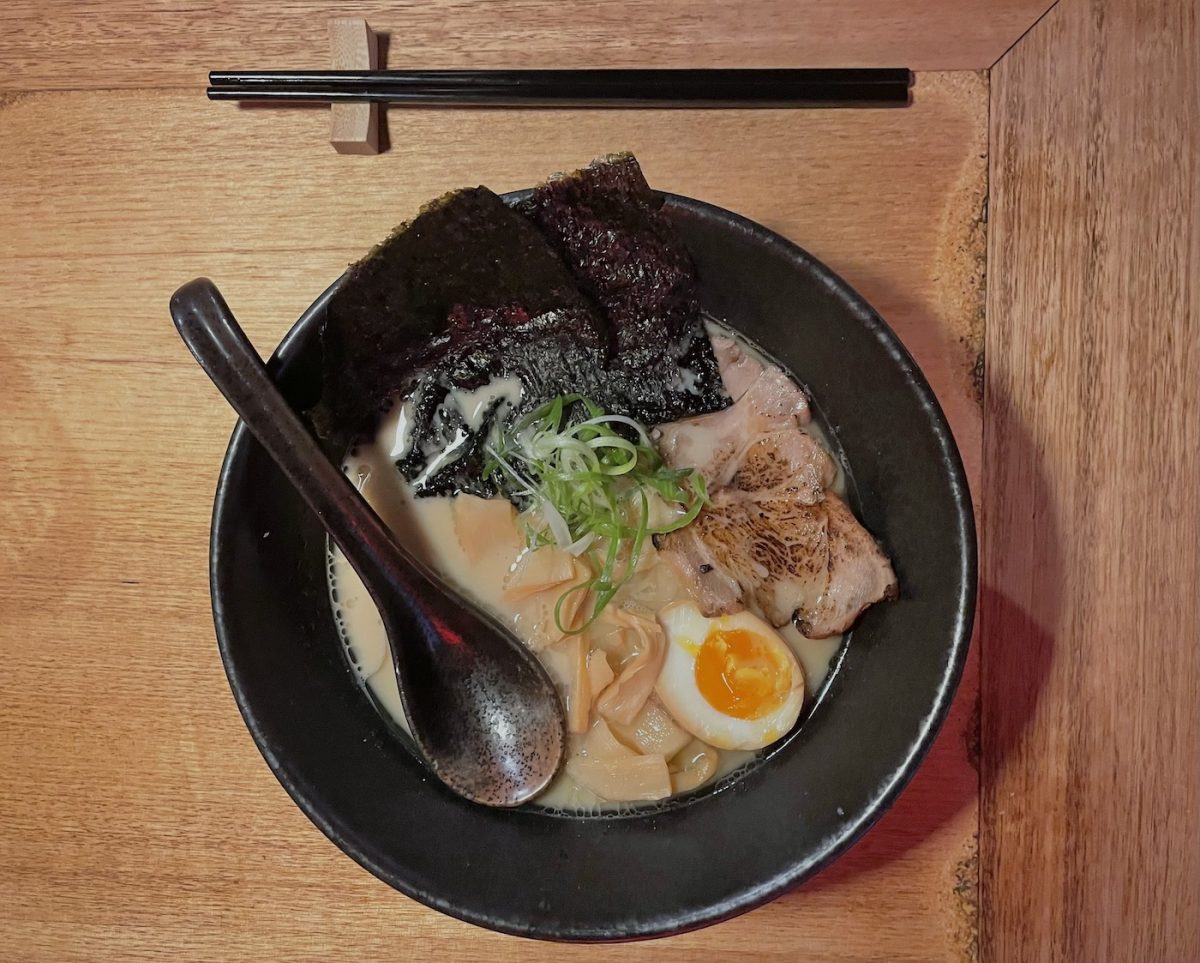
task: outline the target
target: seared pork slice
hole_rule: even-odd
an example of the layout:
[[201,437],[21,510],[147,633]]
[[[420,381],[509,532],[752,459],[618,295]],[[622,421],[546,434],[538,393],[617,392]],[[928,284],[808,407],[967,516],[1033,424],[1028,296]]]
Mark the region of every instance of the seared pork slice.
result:
[[678,572],[704,614],[710,617],[742,610],[743,587],[730,573],[722,560],[723,553],[719,539],[711,541],[701,533],[707,530],[709,510],[704,510],[690,525],[669,534],[654,537],[659,552]]
[[[806,504],[793,492],[755,495],[730,488],[716,492],[711,503],[690,526],[660,539],[659,552],[689,580],[704,615],[713,616],[737,610],[744,600],[751,600],[773,625],[781,626],[792,620],[808,638],[825,638],[846,631],[869,604],[896,596],[896,580],[889,561],[839,497],[829,492],[816,504]],[[738,585],[738,594],[732,593],[730,582]]]
[[771,367],[764,370],[749,386],[738,402],[751,405],[765,420],[782,425],[805,425],[812,419],[807,396],[779,368]]
[[756,358],[744,350],[738,341],[730,337],[717,335],[711,339],[723,383],[731,398],[736,401],[744,395],[746,390],[764,370],[764,365]]
[[826,488],[833,483],[837,470],[830,456],[817,440],[802,429],[791,428],[764,434],[752,440],[731,464],[732,469],[726,484],[749,497],[764,494],[769,497],[793,496],[804,504],[814,504],[822,499]]
[[724,411],[659,426],[654,435],[666,463],[674,468],[696,467],[705,476],[711,501],[688,527],[655,540],[661,553],[684,577],[704,614],[711,617],[752,605],[777,627],[792,622],[809,638],[824,638],[846,631],[869,604],[897,595],[897,582],[889,560],[839,497],[829,491],[838,470],[825,448],[801,427],[812,418],[806,396],[779,368],[764,364],[734,339],[717,335],[712,340],[725,388],[736,402]]
[[748,409],[732,405],[723,411],[707,414],[700,418],[687,418],[655,427],[652,436],[662,458],[671,467],[694,468],[703,475],[710,492],[715,488],[725,469],[744,442]]
[[805,505],[791,495],[773,499],[753,500],[737,490],[723,489],[714,494],[711,502],[690,526],[661,538],[658,552],[688,578],[698,605],[710,617],[739,610],[750,600],[776,626],[787,624],[796,610],[816,608],[828,582],[828,545],[825,511],[818,505]]
[[751,403],[763,417],[782,420],[792,417],[802,426],[812,419],[807,397],[783,371],[774,366],[767,366],[751,354],[736,339],[718,335],[712,341],[722,380],[729,395],[736,402],[749,395]]
[[[655,441],[667,464],[673,467],[693,467],[703,474],[710,490],[728,485],[749,443],[787,430],[801,435],[798,425],[806,423],[810,418],[807,399],[801,390],[777,368],[766,369],[755,359],[744,356],[758,369],[732,406],[718,412],[664,424],[654,430]],[[722,372],[730,370],[723,361]],[[730,357],[729,350],[725,350],[725,358]],[[823,468],[816,473],[823,475]]]
[[673,422],[656,427],[653,432],[654,441],[666,464],[672,467],[695,468],[703,475],[710,491],[721,485],[727,477],[726,470],[745,443],[746,437],[754,437],[758,417],[750,407],[736,403],[722,411],[696,418]]
[[890,561],[843,501],[829,492],[822,504],[827,512],[827,532],[829,555],[829,579],[824,593],[816,605],[804,610],[798,609],[794,617],[798,627],[808,638],[824,638],[847,631],[866,608],[878,601],[898,598],[898,583]]

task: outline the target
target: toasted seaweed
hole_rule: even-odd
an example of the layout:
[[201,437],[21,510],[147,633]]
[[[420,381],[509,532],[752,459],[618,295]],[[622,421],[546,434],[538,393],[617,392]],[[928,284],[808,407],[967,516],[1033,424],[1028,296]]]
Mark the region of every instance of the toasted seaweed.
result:
[[552,178],[536,189],[520,209],[536,223],[569,268],[581,290],[598,304],[609,324],[611,353],[608,364],[610,390],[624,399],[625,406],[647,422],[664,422],[724,408],[729,402],[710,343],[704,331],[694,264],[685,244],[662,209],[664,199],[649,188],[637,160],[629,152],[602,157],[584,169]]
[[[559,312],[571,314],[599,346],[604,341],[603,325],[565,267],[533,225],[484,187],[454,191],[428,204],[414,220],[400,227],[349,270],[349,277],[329,302],[322,334],[324,363],[322,399],[310,415],[321,437],[335,450],[371,428],[389,397],[411,385],[417,373],[442,358],[456,339],[449,322],[455,310],[495,311],[506,309],[531,317]],[[486,382],[485,363],[473,364],[465,355],[458,358],[461,377],[470,369]],[[602,351],[594,359],[601,364]]]
[[[422,480],[417,492],[423,495],[465,492],[487,497],[495,493],[495,486],[481,477],[484,453],[481,446],[499,418],[513,418],[558,395],[577,391],[595,398],[606,406],[614,404],[603,368],[606,353],[605,334],[592,311],[576,307],[548,311],[532,317],[517,307],[494,310],[458,308],[437,350],[437,357],[424,367],[413,402],[414,444],[397,466],[411,480],[420,477],[427,464],[426,450],[442,451],[459,436],[467,437],[457,458],[439,472]],[[521,403],[514,408],[492,408],[476,431],[471,431],[453,405],[445,404],[447,396],[454,388],[474,388],[498,377],[519,377],[523,387]]]
[[[436,199],[349,270],[347,280],[329,301],[323,332],[323,397],[309,415],[330,452],[341,454],[351,442],[371,432],[389,400],[401,394],[412,401],[413,443],[396,465],[425,495],[462,491],[490,496],[494,486],[482,479],[483,443],[500,418],[512,418],[560,394],[582,392],[610,411],[655,423],[715,410],[729,404],[701,318],[692,261],[631,154],[601,159],[585,170],[550,180],[518,212],[486,188],[463,189]],[[474,390],[496,377],[519,377],[524,389],[517,409],[494,407],[473,431],[447,398],[454,389]],[[456,442],[455,457],[434,473],[428,470],[431,457]]]

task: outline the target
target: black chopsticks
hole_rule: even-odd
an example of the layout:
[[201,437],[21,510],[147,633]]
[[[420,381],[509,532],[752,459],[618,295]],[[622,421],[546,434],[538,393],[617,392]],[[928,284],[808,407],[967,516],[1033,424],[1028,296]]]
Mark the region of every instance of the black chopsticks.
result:
[[533,107],[891,107],[908,105],[911,74],[907,68],[772,69],[608,69],[297,71],[212,71],[209,76],[209,100],[317,102],[376,102],[415,105]]

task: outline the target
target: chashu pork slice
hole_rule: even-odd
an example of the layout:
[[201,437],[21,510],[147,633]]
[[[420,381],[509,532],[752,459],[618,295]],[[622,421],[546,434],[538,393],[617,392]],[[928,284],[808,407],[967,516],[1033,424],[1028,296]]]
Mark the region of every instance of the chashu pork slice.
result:
[[[696,468],[703,475],[710,490],[729,485],[746,452],[747,446],[769,435],[780,438],[782,432],[790,432],[801,438],[810,438],[797,428],[811,419],[806,395],[778,368],[766,368],[731,339],[716,337],[714,344],[725,384],[735,402],[724,410],[662,425],[655,429],[655,441],[666,462],[671,466]],[[818,452],[809,452],[807,457],[830,459],[813,441]]]
[[779,369],[765,366],[733,339],[717,336],[712,339],[725,387],[736,403],[723,411],[660,426],[654,435],[666,462],[673,467],[695,467],[704,475],[712,501],[689,527],[657,539],[660,553],[682,573],[706,616],[735,612],[750,602],[778,627],[792,621],[810,638],[824,638],[846,631],[870,604],[897,596],[897,580],[888,559],[838,495],[828,491],[836,477],[836,466],[822,445],[801,427],[811,419],[806,395]]
[[737,457],[728,466],[727,488],[738,492],[751,500],[793,497],[802,504],[814,504],[822,500],[826,490],[837,477],[836,466],[824,447],[809,433],[799,428],[789,428],[759,435],[743,446]]
[[777,627],[793,621],[808,638],[825,638],[846,631],[870,603],[896,597],[897,583],[890,562],[840,498],[829,491],[816,503],[805,503],[795,492],[751,493],[729,488],[720,490],[691,525],[661,538],[660,551],[688,580],[703,614],[713,616],[738,610],[749,599]]

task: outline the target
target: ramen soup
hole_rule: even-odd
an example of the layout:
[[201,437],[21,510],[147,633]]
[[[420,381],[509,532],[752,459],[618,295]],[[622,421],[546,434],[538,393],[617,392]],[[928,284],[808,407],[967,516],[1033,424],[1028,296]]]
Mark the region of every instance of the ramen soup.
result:
[[[691,255],[631,154],[605,157],[583,170],[553,177],[514,206],[481,186],[440,197],[355,265],[328,302],[323,330],[323,394],[309,417],[329,448],[346,451],[345,472],[410,552],[508,626],[540,659],[561,695],[570,737],[564,769],[539,802],[572,811],[651,804],[710,784],[793,731],[818,691],[844,635],[865,608],[898,593],[890,561],[843,501],[844,479],[799,384],[700,310],[700,284]],[[339,551],[330,553],[330,598],[350,663],[381,712],[407,727],[381,620],[362,584]]]
[[[563,810],[593,810],[656,801],[703,786],[751,760],[756,752],[786,735],[821,686],[842,640],[841,631],[802,632],[803,618],[771,619],[799,598],[819,612],[823,593],[854,591],[825,579],[816,589],[807,573],[793,571],[787,548],[792,515],[844,495],[843,477],[798,385],[728,333],[713,328],[713,341],[734,405],[722,412],[655,428],[646,433],[665,464],[702,473],[709,502],[686,527],[644,541],[633,570],[620,572],[616,593],[597,614],[593,580],[604,545],[575,550],[530,538],[542,523],[536,501],[521,512],[507,498],[466,494],[419,497],[421,475],[410,483],[395,468],[411,444],[412,399],[397,399],[371,442],[358,445],[343,469],[408,550],[502,621],[540,657],[562,695],[570,733],[566,766],[538,802]],[[381,711],[407,730],[386,635],[372,600],[340,550],[332,550],[329,571],[335,614],[351,665]],[[481,411],[520,404],[521,384],[516,379],[498,379],[473,392],[449,391],[442,402],[478,428]],[[769,513],[777,532],[778,567],[771,573],[756,558],[756,526],[746,519]],[[723,579],[737,581],[737,602],[727,601],[713,576],[719,563]],[[734,534],[704,543],[733,520]],[[801,542],[812,534],[803,526],[793,526]],[[739,586],[762,583],[749,594]],[[650,511],[671,512],[662,502]]]

